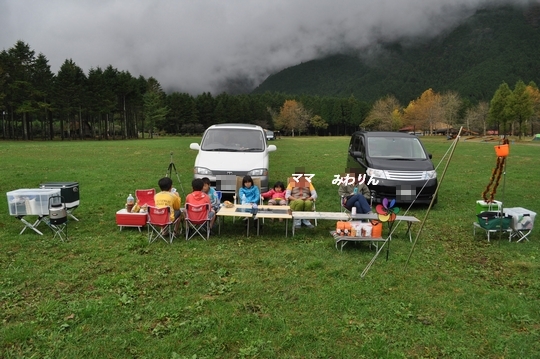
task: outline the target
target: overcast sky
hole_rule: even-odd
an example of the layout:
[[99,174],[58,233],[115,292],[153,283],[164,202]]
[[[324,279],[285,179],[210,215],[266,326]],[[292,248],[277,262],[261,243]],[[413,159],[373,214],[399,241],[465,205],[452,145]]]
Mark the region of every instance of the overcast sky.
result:
[[207,91],[215,93],[226,79],[242,77],[257,85],[270,74],[287,67],[347,48],[362,49],[381,40],[408,40],[420,37],[430,37],[455,26],[487,3],[503,3],[526,4],[529,0],[267,0],[13,0],[0,0],[0,49],[8,50],[19,40],[25,41],[36,54],[42,53],[48,58],[51,69],[55,74],[66,59],[71,59],[87,73],[91,67],[106,67],[110,64],[119,70],[129,71],[133,76],[155,77],[167,91],[173,90],[195,94]]

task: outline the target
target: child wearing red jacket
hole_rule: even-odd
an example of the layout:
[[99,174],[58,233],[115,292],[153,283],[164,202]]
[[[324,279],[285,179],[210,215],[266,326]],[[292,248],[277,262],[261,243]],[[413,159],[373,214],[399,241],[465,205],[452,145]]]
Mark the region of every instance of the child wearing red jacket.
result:
[[285,187],[283,183],[284,182],[277,181],[274,185],[273,189],[270,190],[262,194],[263,199],[268,199],[268,205],[287,205],[287,201],[285,198]]

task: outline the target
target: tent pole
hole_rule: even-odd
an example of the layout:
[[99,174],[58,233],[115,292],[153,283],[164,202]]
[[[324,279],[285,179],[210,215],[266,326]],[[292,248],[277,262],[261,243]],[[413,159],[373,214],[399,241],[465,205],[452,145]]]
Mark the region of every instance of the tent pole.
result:
[[435,193],[423,219],[412,246],[408,257],[405,264],[407,266],[411,257],[419,237],[422,231],[431,209],[432,208],[434,199],[436,198],[440,187],[443,181],[450,162],[452,158],[463,128],[463,126],[461,126],[458,134],[456,138],[456,141],[449,156],[449,158],[442,173],[440,181],[438,183]]

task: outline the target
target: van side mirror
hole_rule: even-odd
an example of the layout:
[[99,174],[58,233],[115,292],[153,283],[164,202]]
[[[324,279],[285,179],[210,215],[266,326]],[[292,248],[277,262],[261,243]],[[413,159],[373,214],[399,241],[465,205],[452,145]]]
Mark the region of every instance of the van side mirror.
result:
[[277,150],[277,147],[274,145],[269,145],[268,148],[268,152],[272,152]]
[[364,154],[360,151],[353,151],[352,154],[353,157],[358,158],[362,157],[363,155]]
[[193,150],[198,150],[200,149],[200,145],[197,143],[191,143],[190,145],[190,149]]
[[428,154],[429,159],[432,159],[432,155],[433,154],[429,153]]

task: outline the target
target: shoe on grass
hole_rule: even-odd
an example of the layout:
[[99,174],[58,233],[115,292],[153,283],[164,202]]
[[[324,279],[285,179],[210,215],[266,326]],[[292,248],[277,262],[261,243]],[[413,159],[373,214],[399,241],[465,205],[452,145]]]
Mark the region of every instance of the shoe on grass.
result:
[[301,223],[308,228],[314,228],[314,227],[309,220],[302,220],[302,222]]

